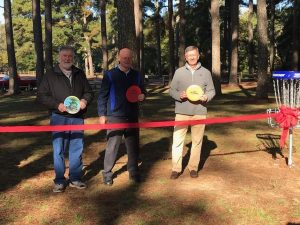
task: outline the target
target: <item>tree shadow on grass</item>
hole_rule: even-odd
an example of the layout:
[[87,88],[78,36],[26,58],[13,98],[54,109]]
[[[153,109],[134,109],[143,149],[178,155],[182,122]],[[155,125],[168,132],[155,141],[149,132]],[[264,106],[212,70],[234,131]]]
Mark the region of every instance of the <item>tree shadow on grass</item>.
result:
[[[205,163],[209,157],[212,150],[215,150],[213,149],[217,148],[217,144],[215,142],[208,139],[207,135],[204,135],[203,140],[201,151],[200,162],[199,164],[198,171],[203,169]],[[188,150],[184,156],[182,162],[182,164],[183,172],[187,166],[190,157],[191,145],[192,147],[192,142],[191,142],[186,145],[188,148]]]
[[[145,196],[141,197],[141,188],[150,176],[150,173],[157,162],[164,159],[167,153],[169,155],[169,147],[171,143],[170,138],[165,137],[157,141],[151,142],[143,146],[140,153],[143,162],[140,167],[142,178],[142,182],[138,184],[130,183],[123,188],[104,188],[93,201],[97,208],[96,214],[99,215],[97,223],[109,225],[121,224],[124,215],[133,215],[137,212],[139,217],[134,219],[139,221],[140,224],[169,224],[171,218],[172,221],[175,215],[180,215],[183,220],[187,219],[194,215],[200,216],[201,223],[210,220],[217,220],[218,216],[210,214],[207,210],[206,202],[198,203],[202,200],[199,199],[194,203],[187,204],[179,199],[172,197],[172,193],[162,189],[160,193],[156,193],[157,197],[153,198],[145,198]],[[165,195],[163,197],[159,195]],[[133,222],[131,223],[138,224]]]
[[[30,139],[34,140],[28,144],[26,144],[21,147],[10,147],[2,148],[0,152],[0,159],[1,169],[0,174],[1,176],[0,191],[4,191],[17,185],[24,180],[35,176],[41,173],[49,170],[53,170],[53,158],[52,145],[51,141],[52,137],[51,132],[45,133],[40,133],[34,136],[30,133],[8,134],[12,136],[6,135],[6,138],[0,136],[0,141],[1,145],[6,146],[6,141],[12,141],[15,139]],[[100,135],[97,133],[89,136],[86,140],[85,149],[94,140]],[[38,159],[31,160],[30,157],[36,158]],[[66,168],[69,166],[66,162]],[[42,151],[38,154],[37,151]],[[25,161],[28,160],[28,163]]]

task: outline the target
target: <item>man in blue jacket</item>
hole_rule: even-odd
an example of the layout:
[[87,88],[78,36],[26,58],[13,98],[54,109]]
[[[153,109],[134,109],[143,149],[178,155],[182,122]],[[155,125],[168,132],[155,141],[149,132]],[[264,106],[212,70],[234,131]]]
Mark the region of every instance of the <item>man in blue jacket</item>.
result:
[[[87,105],[92,101],[93,96],[93,92],[83,71],[73,65],[74,59],[74,49],[69,46],[61,46],[59,53],[59,64],[58,64],[44,76],[38,90],[37,100],[49,109],[50,119],[50,125],[82,125],[84,122],[83,116],[87,109]],[[55,175],[53,192],[58,193],[63,192],[68,185],[80,189],[86,188],[86,184],[81,180],[83,163],[82,165],[83,139],[83,131],[61,131],[52,133],[52,140]],[[63,101],[70,96],[76,96],[79,100],[80,110],[76,113],[68,113]],[[69,146],[69,180],[66,180],[65,175],[65,165],[64,154],[67,150],[67,146]]]
[[[119,51],[118,58],[119,62],[118,66],[110,70],[105,73],[102,82],[98,100],[98,112],[100,124],[111,123],[127,123],[138,122],[139,110],[139,106],[138,102],[145,100],[145,89],[140,74],[135,70],[131,68],[132,64],[132,54],[131,50],[127,48],[124,48]],[[139,128],[128,128],[126,129],[112,129],[107,131],[107,145],[105,153],[103,177],[104,184],[110,186],[113,184],[113,175],[112,168],[114,167],[119,147],[121,143],[124,134],[126,148],[128,157],[127,168],[129,175],[129,179],[135,182],[140,182],[140,176],[138,166],[139,140]],[[126,97],[127,89],[133,86],[138,86],[141,91],[137,96],[137,102],[131,102]]]

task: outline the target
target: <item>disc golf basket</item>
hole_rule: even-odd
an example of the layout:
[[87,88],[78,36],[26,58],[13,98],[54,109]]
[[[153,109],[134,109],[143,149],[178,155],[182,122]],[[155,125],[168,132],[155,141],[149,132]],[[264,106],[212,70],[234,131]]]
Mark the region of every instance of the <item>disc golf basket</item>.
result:
[[[280,107],[283,106],[288,107],[294,109],[300,108],[300,72],[290,71],[274,71],[272,75],[273,81],[274,93],[276,101],[277,109],[267,109],[267,113],[271,114],[280,112]],[[289,127],[289,150],[288,165],[290,168],[293,164],[292,158],[293,138],[293,128],[299,129],[300,127],[299,116],[298,118],[298,124],[294,127]],[[274,118],[270,116],[268,119],[268,124],[272,127],[279,127]]]

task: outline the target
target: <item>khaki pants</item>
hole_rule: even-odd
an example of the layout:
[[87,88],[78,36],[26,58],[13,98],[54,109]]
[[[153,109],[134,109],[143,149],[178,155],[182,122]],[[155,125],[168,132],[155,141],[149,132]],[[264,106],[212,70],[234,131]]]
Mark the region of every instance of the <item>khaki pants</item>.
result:
[[[203,123],[198,125],[191,125],[191,132],[192,144],[190,158],[187,166],[190,172],[192,170],[198,171],[198,166],[199,166],[201,150],[205,126]],[[188,130],[188,126],[175,126],[173,134],[172,157],[172,171],[181,172],[182,170],[182,161],[183,147],[185,139],[186,134]],[[190,116],[188,115],[176,114],[175,121],[195,120],[206,119],[206,115],[196,115]]]

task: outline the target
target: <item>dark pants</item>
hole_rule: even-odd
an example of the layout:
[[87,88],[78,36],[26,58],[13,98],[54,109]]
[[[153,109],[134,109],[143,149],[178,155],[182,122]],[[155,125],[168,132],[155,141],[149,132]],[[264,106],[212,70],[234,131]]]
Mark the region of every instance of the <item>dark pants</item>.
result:
[[[123,135],[125,139],[125,144],[128,157],[127,168],[130,176],[134,176],[138,174],[138,164],[139,142],[139,128],[128,128],[126,129],[117,129],[107,130],[107,145],[105,153],[104,163],[104,167],[103,176],[107,178],[112,178],[113,172],[112,174],[112,169],[115,165],[116,159],[120,144],[121,144]],[[137,122],[139,119],[132,119],[116,117],[108,117],[108,123],[124,123]]]

